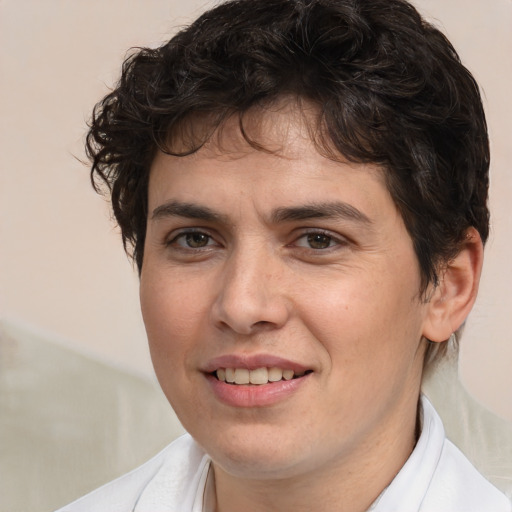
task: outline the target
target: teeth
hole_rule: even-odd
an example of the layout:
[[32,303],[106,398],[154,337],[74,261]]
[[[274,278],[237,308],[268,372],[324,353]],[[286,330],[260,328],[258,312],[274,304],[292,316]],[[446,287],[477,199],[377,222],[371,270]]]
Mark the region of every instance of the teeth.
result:
[[260,368],[250,372],[250,376],[249,376],[251,385],[252,384],[264,384],[268,383],[268,372],[267,368]]
[[[225,376],[226,382],[230,383],[234,383],[235,381],[235,370],[231,368],[226,368],[225,371]],[[220,380],[220,377],[217,373],[217,375]]]
[[254,370],[250,370],[243,368],[221,368],[216,371],[216,375],[219,381],[240,385],[248,385],[246,384],[261,385],[271,382],[277,382],[281,380],[290,380],[294,378],[303,376],[306,372],[298,372],[296,375],[292,369],[283,369],[275,367],[267,368],[263,367]]
[[268,370],[268,380],[271,382],[275,382],[281,380],[283,377],[283,370],[279,368],[275,367],[273,367]]
[[243,385],[244,384],[249,384],[250,380],[249,375],[251,374],[250,373],[248,369],[242,369],[238,368],[234,370],[235,378],[235,384]]
[[293,378],[294,374],[293,370],[283,370],[283,379],[287,380],[291,380]]

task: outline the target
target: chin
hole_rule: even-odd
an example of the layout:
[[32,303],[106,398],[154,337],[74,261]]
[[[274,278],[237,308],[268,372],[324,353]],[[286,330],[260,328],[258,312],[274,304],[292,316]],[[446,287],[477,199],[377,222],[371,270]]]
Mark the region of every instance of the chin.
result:
[[[305,471],[310,458],[303,447],[309,445],[285,429],[281,429],[282,435],[276,435],[277,429],[275,425],[239,425],[233,428],[224,428],[219,430],[220,435],[212,436],[211,430],[205,433],[206,444],[202,442],[201,437],[192,435],[196,440],[211,457],[215,466],[219,467],[225,472],[235,477],[262,480],[287,478],[295,476]],[[308,450],[314,458],[317,450]]]

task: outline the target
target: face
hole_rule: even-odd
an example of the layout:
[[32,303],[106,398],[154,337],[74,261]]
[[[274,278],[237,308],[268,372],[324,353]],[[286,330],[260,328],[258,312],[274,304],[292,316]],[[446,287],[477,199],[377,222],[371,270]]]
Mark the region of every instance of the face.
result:
[[410,238],[386,188],[381,171],[375,167],[335,162],[320,155],[308,136],[300,116],[286,110],[264,114],[256,125],[260,141],[274,153],[254,150],[240,137],[236,122],[228,121],[219,137],[193,155],[182,157],[157,154],[150,173],[148,226],[141,280],[141,303],[154,366],[162,388],[184,426],[225,472],[243,477],[271,478],[304,474],[347,461],[382,444],[413,436],[410,418],[415,415],[421,377],[423,351],[421,338],[428,307],[420,298],[420,273]]

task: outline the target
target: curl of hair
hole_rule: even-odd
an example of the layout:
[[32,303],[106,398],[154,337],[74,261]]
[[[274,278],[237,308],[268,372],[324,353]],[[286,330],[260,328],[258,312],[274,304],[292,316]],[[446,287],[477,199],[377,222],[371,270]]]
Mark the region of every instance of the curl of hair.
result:
[[[484,243],[489,235],[489,215],[487,205],[489,154],[487,128],[478,86],[443,33],[425,21],[410,4],[402,0],[237,0],[219,4],[158,49],[140,48],[125,60],[118,86],[95,107],[86,144],[92,163],[91,180],[98,191],[106,184],[126,250],[130,248],[140,272],[142,265],[146,227],[148,178],[152,160],[158,148],[176,156],[196,152],[228,117],[239,114],[242,131],[244,113],[290,94],[318,106],[320,131],[313,131],[318,149],[330,157],[377,164],[384,168],[388,188],[412,239],[422,275],[422,295],[430,283],[437,285],[439,270],[457,254],[471,225],[477,229]],[[195,134],[182,127],[196,115],[209,125]],[[430,344],[428,359],[434,359],[444,344]]]

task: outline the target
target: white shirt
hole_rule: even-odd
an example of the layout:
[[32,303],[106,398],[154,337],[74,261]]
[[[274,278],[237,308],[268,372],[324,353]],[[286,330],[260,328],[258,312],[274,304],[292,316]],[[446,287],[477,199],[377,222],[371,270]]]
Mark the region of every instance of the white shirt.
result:
[[[459,450],[446,438],[441,420],[426,397],[422,397],[422,431],[415,449],[399,473],[370,509],[373,512],[512,512],[512,505],[508,499],[482,476],[478,472]],[[184,435],[172,443],[155,457],[140,467],[63,508],[56,512],[214,512],[215,502],[215,492],[212,476],[208,477],[211,460],[189,435]]]

